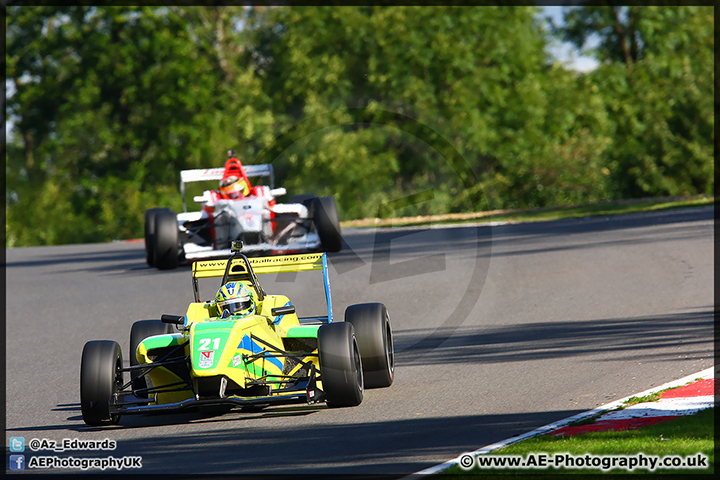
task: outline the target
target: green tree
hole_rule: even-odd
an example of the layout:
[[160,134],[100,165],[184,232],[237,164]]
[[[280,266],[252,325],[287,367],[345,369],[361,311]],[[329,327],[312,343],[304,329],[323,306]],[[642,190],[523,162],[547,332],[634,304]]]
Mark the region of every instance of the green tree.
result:
[[218,121],[216,87],[224,79],[193,41],[185,21],[169,9],[143,7],[38,7],[12,6],[6,11],[8,76],[18,91],[8,100],[8,114],[17,120],[15,125],[21,148],[9,149],[7,166],[9,193],[6,224],[9,244],[44,244],[97,241],[136,236],[142,232],[143,209],[158,204],[179,207],[177,193],[178,169],[199,165],[203,160],[222,153],[207,140]]
[[712,7],[692,6],[661,7],[657,6],[607,7],[596,6],[571,8],[566,15],[566,26],[559,30],[567,39],[583,49],[592,34],[600,39],[598,46],[587,51],[602,61],[602,65],[588,76],[601,89],[609,116],[614,124],[613,143],[608,152],[609,166],[616,196],[629,197],[710,193],[713,189],[714,123],[714,23]]
[[554,33],[583,47],[590,35],[598,35],[600,45],[592,52],[602,63],[598,70],[582,75],[553,62],[546,50],[552,34],[538,19],[537,7],[50,7],[12,6],[7,9],[7,76],[17,91],[8,99],[6,117],[14,121],[16,134],[7,147],[6,246],[97,241],[141,236],[143,210],[155,206],[181,207],[177,188],[179,169],[218,166],[226,149],[234,149],[245,163],[272,162],[278,183],[294,192],[336,196],[342,218],[455,212],[471,209],[559,205],[632,196],[708,192],[713,189],[713,11],[704,7],[582,7],[567,9],[567,23]]
[[[595,92],[590,107],[579,102],[591,87],[549,65],[545,49],[548,34],[536,20],[536,7],[394,7],[367,7],[276,8],[251,12],[249,20],[255,64],[264,88],[287,128],[306,119],[323,117],[327,130],[315,129],[314,139],[300,139],[287,154],[278,158],[279,170],[290,186],[323,183],[324,193],[335,193],[346,218],[377,215],[379,204],[431,188],[435,200],[395,214],[440,213],[470,208],[544,204],[606,197],[605,181],[595,181],[603,166],[597,161],[590,163],[593,175],[586,175],[588,168],[577,166],[564,179],[557,167],[562,156],[599,155],[608,139],[604,113]],[[471,176],[457,169],[419,135],[391,123],[345,125],[342,111],[359,108],[372,112],[393,112],[409,118],[437,133],[465,158],[477,175]],[[575,190],[574,181],[580,178],[583,185]]]

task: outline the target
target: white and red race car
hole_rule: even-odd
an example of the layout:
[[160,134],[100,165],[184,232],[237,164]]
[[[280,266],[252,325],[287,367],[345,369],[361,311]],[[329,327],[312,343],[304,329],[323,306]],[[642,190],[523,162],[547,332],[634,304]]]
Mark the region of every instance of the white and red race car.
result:
[[185,203],[185,183],[222,180],[227,173],[227,168],[197,169],[181,171],[180,191],[183,197],[183,212],[176,214],[168,208],[152,208],[145,211],[145,240],[146,258],[148,265],[163,269],[176,268],[179,264],[202,259],[227,258],[231,252],[231,241],[240,239],[244,244],[243,251],[249,254],[285,254],[312,251],[336,252],[341,250],[343,244],[336,203],[333,196],[319,197],[307,194],[291,197],[288,204],[277,203],[276,197],[286,194],[285,188],[273,188],[274,178],[272,165],[268,164],[242,166],[246,178],[269,177],[269,186],[258,185],[251,188],[249,194],[240,199],[224,199],[214,190],[205,190],[202,196],[195,196],[194,201],[202,205],[201,211],[188,212]]

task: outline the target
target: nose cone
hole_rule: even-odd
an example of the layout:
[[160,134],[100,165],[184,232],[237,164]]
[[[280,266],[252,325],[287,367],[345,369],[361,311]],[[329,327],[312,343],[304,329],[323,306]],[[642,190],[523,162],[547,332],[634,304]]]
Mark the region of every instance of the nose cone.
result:
[[[223,358],[228,356],[232,357],[235,349],[229,343],[235,322],[229,321],[196,323],[192,325],[190,333],[191,351],[191,365],[194,376],[213,376],[221,373],[223,364]],[[227,349],[231,351],[226,354]]]

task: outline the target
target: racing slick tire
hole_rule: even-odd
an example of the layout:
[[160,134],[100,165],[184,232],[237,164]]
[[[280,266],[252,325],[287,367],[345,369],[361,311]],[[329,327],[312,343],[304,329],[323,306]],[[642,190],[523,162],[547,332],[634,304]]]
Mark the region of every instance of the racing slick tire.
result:
[[334,197],[330,196],[328,197],[322,197],[314,199],[312,203],[314,219],[318,235],[320,239],[323,250],[330,252],[339,252],[342,248],[343,242],[339,222],[337,207]]
[[394,346],[391,326],[387,309],[383,303],[367,303],[348,306],[345,312],[345,321],[353,325],[361,356],[364,376],[365,388],[377,388],[388,387],[393,383],[394,373]]
[[152,245],[154,256],[154,265],[160,269],[176,269],[179,263],[178,228],[177,218],[174,212],[169,209],[161,209],[155,215],[155,233],[153,237]]
[[321,380],[328,408],[357,406],[362,402],[364,390],[362,363],[357,341],[352,324],[345,322],[338,322],[322,325],[318,331],[318,348]]
[[145,211],[144,224],[144,234],[146,257],[147,264],[151,267],[155,267],[155,261],[153,244],[155,233],[155,221],[157,213],[164,209],[158,208],[153,208]]
[[[131,328],[130,339],[130,365],[135,366],[139,365],[136,354],[137,348],[142,341],[150,336],[166,334],[172,333],[173,326],[158,320],[141,320],[134,323]],[[147,398],[147,392],[137,392],[137,390],[147,388],[147,383],[144,375],[140,375],[138,371],[131,371],[131,378],[133,394],[138,398]]]
[[90,341],[85,344],[82,354],[80,388],[82,419],[88,425],[97,426],[117,424],[120,418],[119,414],[110,412],[110,401],[118,390],[123,384],[123,376],[122,371],[123,365],[121,349],[119,343],[112,341]]

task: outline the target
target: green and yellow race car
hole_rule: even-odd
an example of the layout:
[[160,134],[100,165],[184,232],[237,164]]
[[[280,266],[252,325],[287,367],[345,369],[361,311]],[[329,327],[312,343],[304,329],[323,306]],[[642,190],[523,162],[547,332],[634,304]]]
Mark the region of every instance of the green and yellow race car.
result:
[[[192,266],[194,298],[185,315],[162,315],[161,320],[135,321],[130,334],[130,367],[124,367],[120,345],[114,341],[98,340],[87,342],[82,352],[80,390],[82,417],[85,423],[93,426],[117,424],[122,414],[180,410],[190,407],[221,405],[257,408],[281,404],[326,402],[329,407],[358,406],[363,399],[364,389],[391,386],[394,375],[394,354],[392,330],[386,306],[378,302],[348,306],[344,322],[333,321],[326,254],[320,253],[254,258],[249,259],[242,251],[242,242],[236,241],[229,260],[197,261]],[[266,294],[256,276],[267,273],[300,272],[322,269],[328,316],[300,318],[287,296]],[[222,277],[218,296],[212,301],[201,301],[198,279]]]

